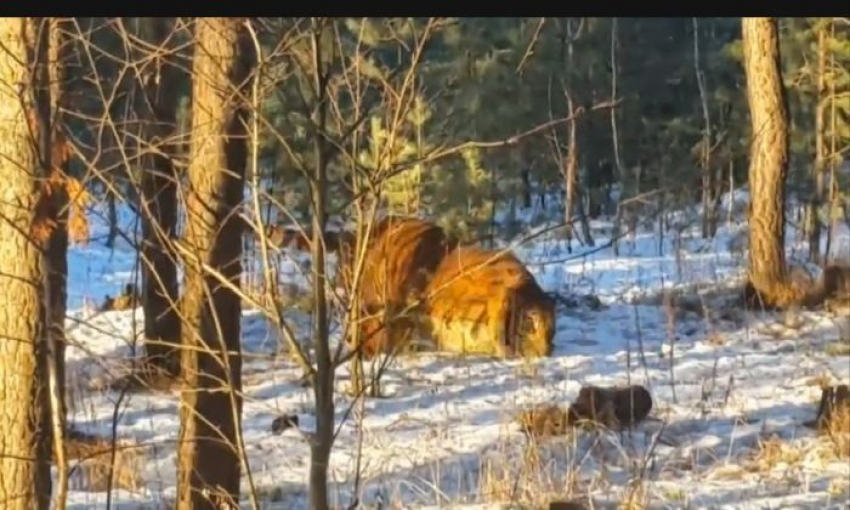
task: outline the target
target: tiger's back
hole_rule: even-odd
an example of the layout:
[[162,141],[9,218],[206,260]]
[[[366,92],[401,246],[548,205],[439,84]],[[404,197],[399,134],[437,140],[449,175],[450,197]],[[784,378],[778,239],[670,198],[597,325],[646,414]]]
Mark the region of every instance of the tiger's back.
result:
[[[360,321],[364,355],[368,358],[380,351],[386,351],[400,346],[410,339],[415,328],[420,308],[417,304],[431,277],[445,255],[458,243],[435,224],[421,219],[390,217],[382,220],[375,226],[373,234],[368,239],[357,296],[360,302],[360,309],[365,316]],[[356,257],[353,253],[353,241],[341,251],[340,264],[343,288],[350,297]]]

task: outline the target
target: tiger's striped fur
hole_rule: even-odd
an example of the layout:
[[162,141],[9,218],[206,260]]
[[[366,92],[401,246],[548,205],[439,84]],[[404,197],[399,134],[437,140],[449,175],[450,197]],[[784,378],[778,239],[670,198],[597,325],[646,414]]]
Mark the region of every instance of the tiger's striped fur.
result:
[[513,253],[490,251],[474,247],[463,247],[455,250],[442,260],[426,291],[426,298],[429,328],[438,350],[459,353],[492,355],[500,357],[528,357],[551,356],[555,326],[555,302],[540,287],[532,275]]
[[[417,329],[418,318],[421,313],[420,298],[433,273],[446,254],[457,245],[457,241],[436,224],[420,219],[404,217],[387,217],[377,223],[368,239],[359,287],[357,294],[362,315],[359,326],[363,356],[368,359],[380,352],[397,352],[409,342]],[[340,245],[340,261],[337,283],[343,287],[345,293],[350,297],[354,270],[353,239],[349,239],[346,245]]]

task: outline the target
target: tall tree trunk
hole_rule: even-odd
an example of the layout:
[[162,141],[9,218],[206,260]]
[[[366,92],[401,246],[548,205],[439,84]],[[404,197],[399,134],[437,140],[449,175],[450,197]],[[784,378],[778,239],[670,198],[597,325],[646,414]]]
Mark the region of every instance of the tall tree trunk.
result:
[[[70,203],[68,191],[66,187],[58,187],[53,190],[51,205],[51,217],[56,223],[48,245],[50,304],[50,325],[59,385],[59,394],[64,397],[65,393],[65,319],[67,303],[67,279],[68,269],[67,254],[69,242],[68,221]],[[64,66],[67,58],[71,43],[63,32],[67,23],[53,17],[50,28],[50,53],[51,113],[51,163],[53,171],[58,173],[63,180],[68,177],[68,154],[63,112],[66,102],[66,79]],[[63,419],[66,412],[63,397]]]
[[[617,121],[617,106],[612,106],[610,113],[610,120],[612,136],[612,148],[617,177],[621,183],[622,192],[619,198],[620,203],[627,197],[623,167],[620,151],[619,136]],[[618,18],[613,17],[611,27],[610,52],[611,74],[611,100],[616,102],[618,93],[618,43],[619,33]],[[619,239],[621,235],[623,211],[619,202],[616,208],[616,216],[611,240],[614,255],[619,257]],[[640,175],[638,170],[635,176],[635,182],[632,192],[636,195],[640,193]]]
[[[154,153],[143,158],[142,187],[142,230],[143,234],[142,267],[145,346],[148,364],[172,374],[179,370],[180,321],[176,306],[179,295],[176,260],[170,245],[177,228],[177,177],[173,161],[176,150],[173,138],[176,132],[178,99],[181,75],[177,67],[167,61],[165,57],[159,59],[157,69],[140,78],[144,93],[139,95],[142,102],[144,138]],[[142,30],[145,40],[156,47],[162,47],[175,29],[175,20],[171,18],[144,18]]]
[[[829,51],[829,68],[832,70],[828,86],[829,90],[830,126],[829,130],[830,136],[830,143],[828,163],[829,169],[829,208],[830,212],[826,232],[826,237],[823,261],[826,262],[830,260],[834,226],[838,226],[832,221],[832,214],[839,206],[839,185],[837,171],[838,161],[837,154],[837,129],[836,81],[834,72],[836,68],[835,51]],[[850,203],[844,202],[845,220],[850,221]],[[836,25],[833,21],[830,25],[830,39],[835,40]]]
[[564,31],[562,36],[561,53],[561,61],[567,72],[561,71],[561,83],[565,97],[567,101],[568,114],[570,118],[568,136],[568,152],[562,170],[565,181],[564,219],[566,228],[567,248],[570,253],[572,252],[572,240],[574,236],[573,219],[575,192],[577,181],[578,159],[577,134],[577,119],[573,118],[575,111],[572,93],[572,74],[575,70],[574,63],[574,43],[576,36],[574,35],[570,18],[565,18],[564,23]]
[[561,59],[565,65],[566,72],[562,71],[561,85],[567,102],[568,114],[570,118],[568,130],[568,150],[562,171],[565,181],[565,220],[568,245],[568,251],[571,251],[571,243],[576,231],[573,225],[573,215],[577,204],[585,245],[593,246],[588,220],[583,207],[581,187],[578,178],[579,157],[578,138],[578,119],[574,118],[576,111],[573,95],[574,49],[574,44],[580,36],[584,25],[584,20],[580,19],[577,28],[573,27],[571,18],[566,18],[564,22],[564,30],[562,36],[561,53]]
[[789,153],[787,101],[781,75],[779,39],[776,18],[742,18],[743,47],[748,97],[752,127],[749,175],[749,188],[751,197],[749,225],[749,278],[752,285],[767,304],[781,306],[787,303],[787,284],[784,245],[785,185]]
[[255,58],[251,42],[241,18],[197,18],[193,72],[193,106],[186,230],[184,239],[186,276],[183,302],[186,322],[182,327],[184,388],[182,402],[178,487],[179,508],[220,508],[224,505],[238,506],[240,490],[241,370],[240,335],[241,302],[237,292],[240,286],[243,223],[237,213],[243,200],[248,143],[249,110],[232,90],[239,86],[244,97],[250,97],[250,76]]
[[326,220],[327,166],[326,152],[322,137],[318,134],[325,131],[327,103],[326,98],[327,89],[326,68],[333,63],[324,61],[321,48],[322,21],[312,19],[312,42],[314,86],[318,106],[313,120],[317,129],[313,136],[313,143],[315,162],[315,174],[311,180],[311,191],[313,206],[313,225],[312,253],[313,275],[312,282],[314,299],[313,336],[316,357],[317,377],[314,386],[317,422],[315,438],[311,445],[311,461],[309,483],[311,508],[321,510],[329,508],[327,484],[327,473],[334,436],[334,403],[333,399],[334,371],[330,353],[328,315],[326,292],[326,272],[325,249],[322,240]]
[[[67,301],[67,285],[68,265],[67,256],[69,241],[69,212],[70,202],[69,191],[66,186],[56,186],[52,191],[49,207],[51,220],[56,223],[48,243],[47,252],[49,276],[49,357],[49,369],[54,383],[51,388],[51,411],[53,415],[53,442],[54,456],[59,471],[57,493],[57,506],[62,509],[67,502],[68,479],[68,469],[64,435],[67,419],[65,356],[66,347],[65,320]],[[63,183],[69,179],[68,157],[70,153],[65,132],[63,109],[67,102],[66,92],[68,85],[65,69],[71,42],[65,34],[68,22],[55,18],[50,18],[49,46],[50,116],[42,120],[43,128],[50,128],[50,144],[41,148],[44,160],[49,161],[51,172]]]
[[826,191],[826,161],[827,157],[826,134],[826,108],[829,104],[826,78],[827,70],[827,33],[830,23],[825,20],[818,20],[819,25],[817,31],[818,44],[817,49],[817,86],[815,118],[816,152],[813,169],[814,185],[813,195],[808,205],[809,235],[809,258],[812,262],[820,263],[822,259],[820,249],[821,225],[818,215],[818,210],[825,201]]
[[[575,232],[573,226],[573,215],[575,204],[578,164],[577,129],[577,119],[571,118],[569,125],[569,144],[563,170],[565,181],[565,219],[568,247],[568,251],[572,252],[572,239]],[[566,91],[568,107],[568,115],[572,117],[575,113],[574,104],[570,91]]]
[[717,216],[715,195],[719,194],[711,159],[713,138],[711,121],[708,102],[708,93],[706,89],[705,76],[701,66],[699,40],[699,22],[697,17],[692,17],[693,30],[693,40],[695,74],[700,97],[704,123],[703,136],[701,147],[702,187],[702,205],[703,209],[702,222],[702,237],[706,239],[711,238],[715,235],[717,226]]
[[[49,229],[45,233],[48,211],[44,210],[43,188],[48,168],[41,162],[38,147],[49,141],[49,131],[40,125],[46,108],[49,116],[49,90],[45,79],[49,31],[39,18],[0,18],[0,164],[0,180],[3,184],[4,199],[0,200],[0,290],[0,392],[0,408],[4,412],[0,424],[0,500],[6,509],[48,508],[51,496],[49,405],[47,386],[47,353],[48,337],[45,286],[49,271],[44,251],[49,238]],[[39,62],[33,75],[29,69],[33,56]]]
[[[611,100],[616,102],[619,91],[618,87],[619,69],[618,51],[619,39],[619,31],[618,18],[614,17],[612,20],[611,31],[610,54],[610,59],[612,76],[611,89]],[[619,134],[617,124],[617,106],[612,106],[610,113],[611,117],[612,137],[614,160],[618,179],[623,179],[623,168],[619,140]],[[639,194],[640,190],[636,187],[634,193]]]

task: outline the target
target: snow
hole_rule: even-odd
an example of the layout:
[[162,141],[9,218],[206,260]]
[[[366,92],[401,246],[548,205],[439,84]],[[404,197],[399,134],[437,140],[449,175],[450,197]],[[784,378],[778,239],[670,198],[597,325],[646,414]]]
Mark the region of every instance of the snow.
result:
[[[574,245],[571,254],[557,235],[545,235],[515,249],[547,291],[593,293],[605,304],[600,310],[559,307],[555,354],[549,358],[526,362],[422,353],[398,359],[390,365],[383,380],[384,397],[355,401],[343,391],[336,392],[336,438],[329,474],[333,504],[346,508],[352,501],[358,451],[362,449],[360,502],[363,506],[492,508],[516,495],[591,496],[597,504],[616,505],[637,487],[653,508],[846,507],[850,498],[850,463],[819,454],[825,442],[800,424],[813,417],[821,391],[815,382],[850,383],[848,357],[827,355],[825,347],[847,336],[846,319],[823,312],[799,312],[800,325],[784,326],[781,314],[740,313],[741,321],[682,314],[673,318],[657,297],[662,290],[706,288],[742,277],[747,251],[733,248],[746,231],[746,224],[724,224],[713,241],[700,240],[698,224],[659,236],[649,230],[621,240],[618,258],[606,244],[610,225],[595,221],[596,248]],[[128,394],[87,389],[93,380],[111,377],[134,356],[143,326],[142,310],[93,314],[89,307],[136,278],[137,257],[129,242],[121,239],[111,251],[100,241],[71,248],[69,255],[68,371],[74,390],[70,421],[83,430],[109,436],[117,415],[117,436],[145,445],[144,488],[138,491],[113,490],[111,503],[119,508],[161,508],[174,498],[176,445],[179,429],[179,393]],[[244,442],[261,508],[306,508],[310,453],[309,436],[315,425],[311,389],[299,387],[297,365],[278,351],[278,336],[258,311],[243,310],[243,349],[254,356],[244,364]],[[655,404],[649,420],[630,433],[584,433],[540,443],[539,453],[543,468],[529,475],[525,438],[513,420],[518,411],[540,404],[568,405],[583,384],[616,385],[643,384],[651,390]],[[773,435],[800,453],[800,460],[759,470],[753,467],[760,443]],[[69,508],[100,508],[106,504],[106,494],[73,487]],[[296,413],[300,426],[273,436],[270,422],[282,413]],[[286,312],[300,339],[309,335],[309,316],[297,310]],[[850,231],[838,227],[832,253],[850,254]],[[801,258],[806,248],[792,229],[787,233],[789,258]],[[306,287],[299,263],[286,261],[280,273]],[[131,236],[135,225],[132,212],[121,207],[121,224]],[[337,390],[345,390],[350,379],[347,365],[337,371]],[[93,236],[105,234],[103,222],[92,215]],[[249,506],[247,478],[243,476],[243,506]],[[748,198],[735,192],[735,209]]]

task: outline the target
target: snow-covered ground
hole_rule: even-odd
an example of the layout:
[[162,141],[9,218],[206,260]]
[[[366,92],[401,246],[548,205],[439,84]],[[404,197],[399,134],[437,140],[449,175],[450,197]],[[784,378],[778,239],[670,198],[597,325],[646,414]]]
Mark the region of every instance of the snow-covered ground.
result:
[[[559,307],[555,355],[529,363],[475,358],[454,358],[428,353],[395,360],[384,377],[384,398],[364,400],[362,408],[341,390],[336,396],[338,434],[329,469],[334,503],[345,509],[352,503],[358,452],[362,453],[360,503],[366,507],[420,508],[471,505],[486,509],[519,498],[541,501],[554,497],[589,495],[604,508],[626,500],[631,490],[653,508],[846,508],[850,499],[850,462],[831,457],[829,443],[800,424],[813,417],[820,394],[819,382],[850,383],[850,358],[828,354],[828,346],[850,335],[850,319],[819,313],[798,313],[792,325],[780,315],[739,313],[736,321],[674,312],[652,296],[668,288],[717,285],[741,277],[746,260],[743,225],[724,226],[714,241],[700,240],[697,223],[677,235],[666,233],[663,244],[651,231],[621,241],[619,258],[606,246],[603,225],[595,225],[597,248],[574,246],[571,254],[555,236],[545,236],[515,249],[547,291],[595,293],[605,305],[601,310]],[[101,302],[105,294],[117,294],[125,283],[133,281],[137,257],[125,242],[110,250],[97,241],[70,251],[68,372],[77,388],[70,419],[77,428],[110,435],[117,405],[117,435],[145,446],[144,488],[137,492],[113,490],[112,504],[119,508],[162,508],[174,497],[179,398],[176,393],[134,394],[86,390],[89,383],[127,362],[142,328],[141,309],[90,316],[84,309],[85,300]],[[283,356],[276,356],[278,337],[258,312],[247,309],[243,315],[243,349],[258,356],[244,366],[244,440],[260,508],[298,509],[306,507],[310,433],[314,425],[312,390],[299,387],[297,366]],[[525,438],[513,420],[518,411],[540,404],[568,405],[583,384],[616,385],[638,383],[650,388],[655,401],[651,419],[629,434],[583,433],[540,443],[537,468],[529,459]],[[107,495],[74,486],[69,499],[72,508],[102,508]],[[298,413],[301,427],[272,435],[271,421],[282,413]],[[840,227],[832,249],[833,254],[850,254],[850,232]],[[800,258],[805,247],[788,231],[788,256]],[[292,322],[305,336],[310,317],[291,310]],[[788,455],[771,462],[768,445],[780,441]],[[348,386],[348,367],[339,369],[337,387]],[[122,225],[132,227],[134,218],[122,208]],[[99,219],[92,218],[94,236],[104,231]],[[244,506],[249,506],[247,477],[243,477]],[[290,263],[284,273],[298,268]]]

